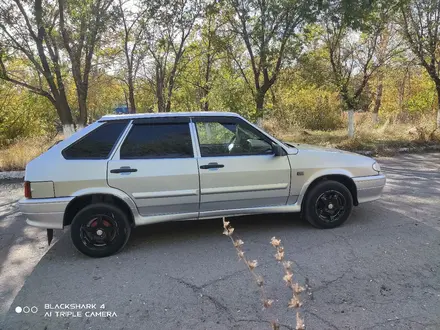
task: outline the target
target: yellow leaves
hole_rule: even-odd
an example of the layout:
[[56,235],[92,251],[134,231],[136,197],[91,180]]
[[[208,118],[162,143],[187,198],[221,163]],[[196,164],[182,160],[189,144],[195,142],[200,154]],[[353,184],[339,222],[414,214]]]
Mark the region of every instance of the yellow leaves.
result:
[[234,242],[234,247],[240,247],[245,243],[240,239],[236,240]]
[[295,283],[292,288],[295,293],[298,294],[304,291],[305,289],[305,288],[301,286],[297,283]]
[[280,252],[281,251],[277,251],[277,253],[275,255],[276,260],[278,261],[282,261],[284,257],[284,251]]
[[256,266],[257,268],[258,262],[257,260],[253,260],[251,261],[247,261],[247,264],[250,270],[253,270]]
[[230,227],[230,222],[225,220],[225,218],[223,218],[223,225],[224,229],[223,234],[227,236],[231,236],[233,234],[234,230],[234,229],[231,225]]
[[284,248],[282,246],[278,246],[277,249],[277,253],[274,255],[277,261],[282,261],[284,258]]
[[229,227],[225,229],[224,228],[223,234],[227,236],[231,236],[234,231],[234,228],[233,227]]
[[297,320],[296,326],[296,330],[305,330],[305,327],[304,320],[300,317],[299,312],[297,312],[296,317],[296,322]]
[[270,299],[266,299],[265,301],[264,299],[263,306],[264,304],[264,308],[268,308],[269,307],[273,304],[274,300]]
[[290,261],[283,261],[283,265],[286,270],[291,270],[292,262]]
[[283,279],[284,281],[289,284],[290,283],[291,283],[293,275],[293,273],[289,272],[283,277]]
[[[236,251],[238,256],[247,266],[249,270],[254,277],[257,285],[261,293],[261,301],[262,299],[264,309],[271,307],[274,302],[274,300],[267,297],[264,285],[263,277],[257,274],[254,270],[258,265],[258,260],[248,260],[245,256],[245,252],[241,249],[244,244],[243,240],[233,237],[234,229],[230,224],[230,222],[223,218],[223,225],[224,229],[223,234],[229,237]],[[288,303],[288,308],[298,308],[302,306],[299,294],[305,289],[298,284],[294,282],[292,268],[292,262],[283,260],[285,255],[284,248],[281,244],[281,240],[275,237],[271,237],[270,243],[276,250],[275,259],[282,263],[285,273],[283,277],[283,280],[292,291],[293,296]],[[304,330],[304,322],[297,312],[297,330]],[[278,321],[271,321],[272,329],[279,329]]]
[[279,330],[280,328],[280,326],[277,321],[272,321],[271,324],[272,330]]
[[271,242],[270,240],[270,244],[274,247],[278,247],[280,245],[281,241],[282,240],[277,239],[276,237],[272,237]]
[[291,299],[288,304],[288,308],[297,308],[302,306],[302,304],[298,298],[299,297],[295,296],[292,298]]

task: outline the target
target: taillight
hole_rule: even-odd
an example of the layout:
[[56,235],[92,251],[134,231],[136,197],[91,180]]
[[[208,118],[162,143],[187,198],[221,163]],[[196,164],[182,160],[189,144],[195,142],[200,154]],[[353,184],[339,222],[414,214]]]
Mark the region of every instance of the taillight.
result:
[[29,181],[25,181],[24,184],[24,197],[27,198],[32,198],[31,187],[30,188],[30,183]]

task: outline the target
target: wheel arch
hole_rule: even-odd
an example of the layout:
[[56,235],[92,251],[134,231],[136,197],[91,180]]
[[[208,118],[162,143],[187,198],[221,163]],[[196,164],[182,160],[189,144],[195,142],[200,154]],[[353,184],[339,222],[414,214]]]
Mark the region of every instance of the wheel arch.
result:
[[351,194],[353,198],[353,205],[355,206],[359,205],[357,197],[357,190],[356,185],[352,178],[351,174],[347,171],[342,170],[337,172],[333,172],[321,173],[315,176],[306,183],[303,188],[300,195],[301,200],[298,202],[301,203],[301,208],[302,209],[308,193],[314,187],[319,183],[323,181],[327,181],[330,180],[338,182],[342,184],[347,187]]
[[103,202],[118,206],[127,216],[130,224],[133,228],[136,223],[135,219],[138,216],[137,209],[132,199],[124,193],[118,190],[110,188],[111,189],[85,189],[74,194],[75,198],[70,201],[66,208],[63,219],[63,226],[70,225],[73,219],[78,212],[86,206],[95,203]]

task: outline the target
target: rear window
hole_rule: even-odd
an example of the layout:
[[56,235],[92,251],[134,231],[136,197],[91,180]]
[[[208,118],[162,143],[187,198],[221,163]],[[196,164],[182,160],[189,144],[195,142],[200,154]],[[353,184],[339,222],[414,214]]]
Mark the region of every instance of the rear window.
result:
[[67,159],[107,159],[120,136],[127,125],[127,122],[109,122],[97,128],[82,138],[63,150],[62,155]]
[[142,124],[133,126],[130,132],[121,147],[120,154],[120,159],[137,159],[172,158],[189,158],[193,157],[193,153],[192,142],[188,123],[177,123],[173,124]]

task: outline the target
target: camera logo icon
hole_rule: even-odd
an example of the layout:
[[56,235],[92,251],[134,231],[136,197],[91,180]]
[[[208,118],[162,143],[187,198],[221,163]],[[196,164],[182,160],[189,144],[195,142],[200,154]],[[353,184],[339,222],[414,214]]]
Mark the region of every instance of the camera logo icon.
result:
[[22,306],[24,307],[18,306],[15,308],[15,312],[18,314],[23,313],[27,314],[28,313],[32,313],[34,314],[38,312],[38,308],[35,306],[30,306],[32,307],[26,306]]

